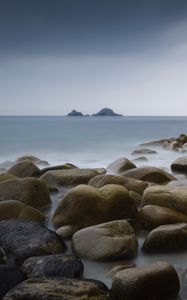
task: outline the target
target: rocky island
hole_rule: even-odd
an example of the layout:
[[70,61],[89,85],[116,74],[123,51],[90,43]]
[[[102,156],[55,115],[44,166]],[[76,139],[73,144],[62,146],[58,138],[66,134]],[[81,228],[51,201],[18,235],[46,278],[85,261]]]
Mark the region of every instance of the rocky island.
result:
[[67,116],[83,116],[83,114],[82,113],[77,111],[74,109],[69,113],[68,112]]
[[123,115],[115,113],[112,109],[108,108],[105,108],[101,109],[98,113],[91,115],[94,116],[102,116],[100,117],[105,116],[119,116],[117,117],[122,116],[123,116]]

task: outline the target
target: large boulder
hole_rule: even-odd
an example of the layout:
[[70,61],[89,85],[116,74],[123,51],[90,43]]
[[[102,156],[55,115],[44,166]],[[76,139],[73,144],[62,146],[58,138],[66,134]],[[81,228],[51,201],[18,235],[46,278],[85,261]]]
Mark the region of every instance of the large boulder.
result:
[[180,288],[180,284],[178,276],[176,271],[173,266],[168,263],[164,262],[157,262],[152,264],[141,267],[130,268],[126,270],[119,271],[114,277],[113,280],[111,293],[114,300],[125,300],[123,299],[132,300],[151,300],[169,299],[178,295]]
[[19,264],[21,263],[29,257],[34,256],[40,256],[44,255],[53,254],[63,253],[66,248],[65,244],[60,236],[54,232],[48,229],[44,226],[36,222],[28,220],[18,219],[13,219],[11,220],[0,221],[0,247],[2,247],[6,254],[9,260],[13,260],[15,262]]
[[181,157],[175,160],[171,165],[171,169],[174,173],[175,172],[187,173],[187,156],[183,157],[185,156]]
[[160,252],[171,251],[182,250],[187,249],[187,224],[185,223],[177,223],[179,224],[174,224],[162,225],[156,228],[149,233],[143,245],[143,250],[147,252]]
[[2,173],[0,173],[0,183],[4,181],[5,181],[16,178],[17,177],[8,173],[4,172]]
[[26,160],[18,162],[8,169],[8,173],[21,178],[32,177],[36,176],[40,174],[40,170],[32,161],[28,160]]
[[184,214],[173,209],[167,208],[168,207],[163,207],[156,205],[147,205],[143,207],[142,208],[138,214],[138,219],[144,224],[150,228],[155,228],[161,225],[171,224],[178,223],[187,223],[187,216]]
[[132,155],[145,155],[156,154],[158,153],[154,150],[146,148],[142,148],[140,149],[134,150],[132,153]]
[[31,161],[36,164],[38,165],[45,166],[49,166],[49,163],[47,161],[43,160],[42,160],[39,158],[35,156],[31,155],[25,155],[23,156],[22,156],[18,158],[17,158],[16,162],[21,162],[27,160]]
[[158,184],[162,183],[166,183],[170,181],[175,180],[176,178],[167,172],[159,168],[153,167],[139,167],[135,169],[129,170],[123,173],[123,177],[124,176],[131,178],[135,178],[134,179],[146,181],[154,183],[158,183]]
[[99,188],[109,184],[118,184],[123,186],[129,190],[129,191],[133,191],[139,193],[141,196],[147,187],[151,185],[150,183],[143,181],[138,180],[131,178],[126,177],[124,176],[120,176],[107,174],[105,175],[100,175],[96,176],[91,179],[90,178],[89,185],[90,185],[94,187]]
[[104,260],[119,259],[133,257],[137,254],[138,244],[135,234],[132,228],[127,221],[123,220],[119,220],[88,227],[80,230],[76,232],[73,236],[72,241],[72,247],[76,254],[80,256],[88,259],[100,261]]
[[124,157],[122,157],[109,164],[108,168],[107,166],[107,171],[110,173],[119,174],[123,173],[123,172],[131,169],[136,168],[136,165],[128,159]]
[[58,226],[69,225],[75,225],[81,228],[86,227],[97,224],[119,219],[132,218],[137,214],[137,207],[126,188],[119,185],[107,185],[99,189],[97,189],[91,186],[84,185],[80,185],[70,190],[65,195],[63,199],[62,199],[55,212],[52,219],[53,224]]
[[185,186],[177,186],[175,187],[167,185],[168,186],[163,186],[159,185],[161,186],[156,186],[148,187],[145,191],[143,196],[142,205],[142,206],[149,205],[156,205],[170,208],[178,211],[186,215],[187,215],[187,187]]
[[27,276],[27,277],[31,278],[36,277],[57,277],[76,278],[80,277],[83,273],[84,267],[81,261],[77,256],[71,255],[56,254],[54,255],[50,255],[34,257],[31,257],[25,260],[22,266],[22,269]]
[[54,278],[41,278],[31,278],[25,281],[7,293],[3,300],[64,300],[108,300],[108,290],[106,286],[102,283],[98,281],[94,280],[83,280],[62,278],[58,277]]
[[20,201],[28,205],[36,208],[40,208],[44,207],[49,206],[51,202],[48,188],[47,188],[46,184],[38,179],[32,178],[19,179],[15,178],[10,180],[4,181],[0,183],[0,202],[6,200],[10,200],[12,199]]
[[93,177],[100,174],[96,171],[98,170],[92,169],[86,169],[70,168],[72,169],[57,170],[53,171],[49,171],[45,173],[41,177],[42,180],[49,186],[57,186],[55,187],[62,186],[72,186],[80,184],[87,184],[89,180]]
[[45,221],[45,217],[43,213],[42,213],[38,210],[30,206],[28,206],[21,202],[16,200],[8,200],[4,201],[1,201],[0,204],[0,220],[11,219],[21,218],[26,219],[34,220],[42,223]]
[[26,275],[25,275],[20,268],[15,265],[11,265],[11,264],[9,265],[0,265],[0,299],[10,290],[22,282],[27,279]]

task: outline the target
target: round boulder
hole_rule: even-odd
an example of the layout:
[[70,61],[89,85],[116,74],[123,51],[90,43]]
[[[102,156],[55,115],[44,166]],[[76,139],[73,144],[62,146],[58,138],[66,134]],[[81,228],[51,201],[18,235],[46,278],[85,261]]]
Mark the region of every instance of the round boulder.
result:
[[122,157],[109,164],[108,168],[107,166],[107,171],[110,173],[119,174],[123,173],[123,172],[131,169],[136,168],[136,165],[132,162],[126,158],[124,157]]
[[20,264],[29,257],[36,256],[40,256],[50,254],[56,254],[65,252],[66,247],[61,237],[54,232],[48,229],[44,226],[36,222],[28,220],[18,219],[17,220],[13,219],[13,220],[0,221],[0,245],[7,255],[8,259],[12,260],[16,263]]
[[185,223],[177,223],[179,224],[174,224],[162,225],[156,228],[149,233],[143,245],[143,250],[146,252],[152,252],[150,253],[159,252],[171,251],[182,250],[187,249],[187,224]]
[[173,266],[166,262],[157,262],[152,264],[141,267],[137,267],[124,270],[117,272],[113,279],[111,294],[112,294],[112,299],[119,300],[125,300],[123,299],[132,300],[148,300],[153,299],[157,300],[164,299],[169,299],[178,295],[180,288],[180,284],[178,276],[176,271]]
[[0,183],[4,181],[5,181],[16,178],[17,177],[8,173],[4,172],[2,173],[0,173]]
[[9,168],[8,173],[21,178],[32,177],[39,175],[40,171],[40,170],[32,161],[28,160],[23,160],[25,161],[21,161],[15,164],[11,167]]
[[119,185],[107,185],[99,189],[86,185],[80,185],[70,190],[65,195],[63,199],[62,199],[55,212],[52,219],[53,224],[58,226],[69,225],[74,225],[78,227],[78,228],[82,228],[97,224],[119,219],[132,218],[137,214],[137,208],[135,203],[129,194],[128,190],[126,188]]
[[128,222],[124,220],[119,220],[88,227],[80,230],[76,232],[73,236],[72,241],[72,247],[76,254],[80,256],[88,259],[100,261],[104,261],[114,259],[121,259],[126,258],[133,257],[137,254],[138,244],[135,234],[132,228]]
[[153,167],[138,167],[138,168],[127,171],[123,173],[123,177],[124,176],[131,178],[135,178],[134,179],[146,181],[154,183],[166,183],[170,181],[175,180],[176,178],[167,172],[159,168]]
[[86,280],[70,279],[58,277],[54,278],[46,278],[31,278],[25,281],[7,293],[3,300],[34,300],[67,300],[107,300],[109,291],[107,287],[102,283],[98,281],[94,280]]
[[39,158],[35,156],[31,155],[25,155],[20,157],[15,161],[17,162],[21,162],[27,160],[31,161],[36,164],[38,165],[49,166],[49,163],[47,161],[43,160],[42,160]]
[[76,278],[80,277],[83,273],[84,267],[80,259],[77,257],[73,255],[68,255],[56,254],[54,255],[50,255],[34,257],[31,257],[25,260],[22,266],[22,269],[25,274],[30,278],[43,277],[57,277]]
[[177,211],[176,210],[165,207],[163,207],[156,205],[146,205],[140,210],[138,214],[138,218],[139,220],[150,228],[155,228],[161,225],[171,224],[178,223],[187,223],[187,216],[184,214]]
[[187,173],[187,156],[182,156],[184,157],[181,157],[175,160],[171,165],[171,169],[174,173],[175,172]]

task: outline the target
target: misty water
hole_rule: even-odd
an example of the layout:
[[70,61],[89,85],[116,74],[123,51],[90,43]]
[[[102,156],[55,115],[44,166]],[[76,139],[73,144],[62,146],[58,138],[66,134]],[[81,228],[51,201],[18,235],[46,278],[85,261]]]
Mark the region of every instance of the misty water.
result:
[[[81,118],[77,117],[73,118],[67,117],[0,117],[0,136],[1,140],[0,155],[0,168],[6,167],[9,161],[13,161],[18,157],[22,155],[29,154],[35,155],[44,160],[46,160],[52,165],[61,164],[66,162],[70,162],[80,167],[105,167],[114,160],[122,156],[134,159],[131,153],[141,143],[164,138],[175,137],[182,133],[187,133],[187,117],[129,117],[111,118],[87,117]],[[145,255],[141,250],[141,246],[146,235],[146,232],[141,232],[138,237],[139,245],[139,252],[136,258],[130,261],[126,260],[121,261],[98,263],[82,259],[85,267],[84,277],[97,279],[102,281],[110,287],[112,279],[109,273],[112,268],[118,265],[135,263],[138,267],[155,261],[167,261],[173,264],[177,270],[180,277],[181,285],[180,299],[187,300],[187,251],[168,254]],[[145,165],[152,166],[157,166],[170,171],[170,164],[178,157],[184,155],[174,152],[154,147],[158,154],[147,156],[149,160],[145,163],[138,162],[137,166]],[[51,193],[52,203],[51,210],[49,211],[47,224],[49,228],[53,228],[50,222],[50,217],[55,209],[66,190],[62,189],[57,193]],[[67,242],[69,251],[71,251],[70,242]],[[184,175],[178,177],[183,179]]]

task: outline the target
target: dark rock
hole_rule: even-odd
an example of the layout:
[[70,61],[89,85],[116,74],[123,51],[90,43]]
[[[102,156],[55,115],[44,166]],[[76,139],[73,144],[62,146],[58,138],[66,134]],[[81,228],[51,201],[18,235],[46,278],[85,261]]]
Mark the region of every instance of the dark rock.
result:
[[159,168],[153,167],[138,167],[138,168],[126,171],[122,175],[127,177],[150,182],[155,183],[166,183],[173,180],[176,180],[176,178],[167,172]]
[[124,270],[117,272],[113,279],[111,294],[112,294],[112,299],[117,300],[154,300],[169,299],[178,295],[180,288],[180,284],[178,276],[176,271],[173,266],[168,263],[164,262],[158,262],[142,267],[137,267]]
[[156,154],[158,153],[154,150],[149,149],[145,148],[141,149],[138,149],[133,151],[132,154],[133,155],[147,155],[152,154]]
[[83,114],[82,113],[77,111],[74,109],[69,113],[68,112],[67,116],[83,116]]
[[44,168],[40,170],[40,176],[49,171],[62,170],[67,170],[75,168],[78,168],[74,165],[69,163],[65,163],[67,164],[53,166]]
[[27,205],[37,208],[42,208],[50,205],[51,202],[48,188],[47,188],[46,184],[38,179],[32,178],[19,179],[15,178],[10,180],[4,181],[0,183],[0,201],[9,200],[13,199],[24,203]]
[[137,207],[126,188],[119,185],[114,185],[110,184],[112,185],[107,185],[99,189],[86,185],[80,185],[74,188],[67,192],[62,200],[58,206],[53,216],[52,221],[56,226],[71,225],[79,226],[77,228],[82,228],[97,224],[111,221],[121,219],[129,218],[134,217],[137,213]]
[[55,254],[56,255],[51,255],[35,257],[31,257],[25,260],[22,266],[22,269],[25,274],[30,278],[35,277],[57,277],[76,278],[80,277],[83,273],[84,267],[80,259],[77,257],[73,255],[69,255]]
[[148,162],[148,160],[145,156],[142,156],[138,157],[132,160],[135,162]]
[[107,174],[105,175],[100,175],[96,176],[91,179],[90,178],[89,185],[90,185],[94,187],[99,188],[109,184],[118,184],[123,186],[129,190],[129,191],[133,191],[139,193],[141,196],[147,187],[151,185],[151,183],[130,178],[124,176],[120,176]]
[[35,278],[29,279],[25,281],[7,293],[3,300],[64,300],[108,300],[108,290],[106,286],[102,283],[98,281],[94,280],[87,280],[69,279],[57,277],[55,278]]
[[92,115],[95,116],[123,116],[120,114],[115,113],[112,109],[108,108],[104,108],[102,109],[97,113]]
[[171,170],[175,172],[187,173],[187,156],[183,157],[181,157],[175,160],[171,165]]
[[119,174],[123,173],[123,172],[131,169],[136,168],[136,165],[126,158],[125,157],[121,157],[110,164],[109,165],[107,168],[107,171],[111,173]]
[[15,265],[0,265],[0,299],[10,290],[22,282],[27,279],[26,275]]
[[152,253],[161,252],[171,251],[182,250],[187,249],[187,224],[185,223],[179,223],[177,224],[173,224],[163,225],[156,228],[149,233],[143,245],[143,250],[146,252]]
[[23,220],[20,219],[16,220],[12,220],[0,221],[0,247],[2,247],[6,254],[9,259],[19,264],[23,262],[26,259],[33,256],[40,256],[44,255],[53,254],[63,253],[66,248],[65,244],[60,236],[54,232],[48,229],[44,226],[36,222],[28,220]]
[[39,175],[40,171],[40,170],[32,161],[28,160],[26,160],[18,162],[11,167],[10,168],[7,172],[9,172],[8,173],[21,178],[31,177],[35,177],[35,176]]

